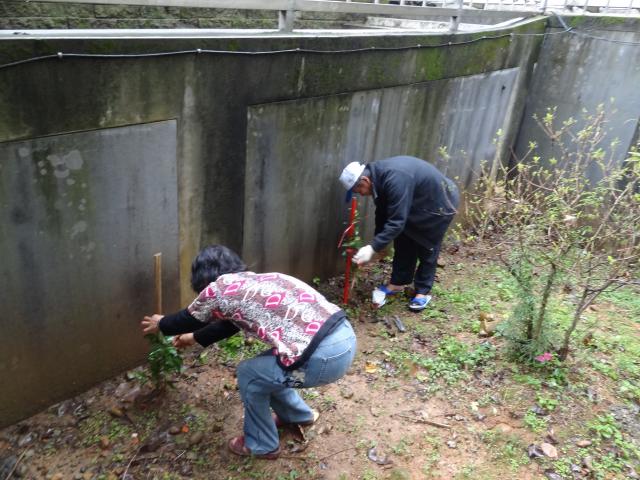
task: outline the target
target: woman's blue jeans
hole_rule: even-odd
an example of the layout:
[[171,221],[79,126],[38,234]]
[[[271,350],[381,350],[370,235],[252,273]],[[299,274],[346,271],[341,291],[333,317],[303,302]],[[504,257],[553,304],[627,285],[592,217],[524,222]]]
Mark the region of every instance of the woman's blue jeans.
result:
[[279,437],[271,412],[271,408],[285,423],[303,423],[313,420],[313,412],[294,388],[305,388],[319,386],[331,383],[344,376],[354,359],[356,347],[356,336],[349,322],[345,320],[322,340],[307,362],[301,368],[291,371],[285,371],[278,364],[273,354],[263,354],[240,363],[237,369],[237,378],[240,392],[244,407],[244,426],[245,444],[253,454],[262,454],[274,451],[279,447]]

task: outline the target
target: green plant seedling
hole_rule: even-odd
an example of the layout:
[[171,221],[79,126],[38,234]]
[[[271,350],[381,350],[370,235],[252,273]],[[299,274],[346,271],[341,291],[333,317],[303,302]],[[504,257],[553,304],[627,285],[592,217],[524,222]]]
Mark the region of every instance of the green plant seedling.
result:
[[148,356],[148,366],[151,379],[157,389],[161,389],[166,386],[167,380],[172,373],[180,373],[183,363],[181,355],[168,339],[161,332],[151,335],[146,335],[151,347]]

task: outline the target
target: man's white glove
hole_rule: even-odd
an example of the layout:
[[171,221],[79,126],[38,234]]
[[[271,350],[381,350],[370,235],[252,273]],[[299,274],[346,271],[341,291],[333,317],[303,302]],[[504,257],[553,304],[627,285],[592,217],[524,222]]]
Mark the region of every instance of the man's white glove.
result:
[[364,264],[370,261],[375,253],[373,249],[369,244],[359,249],[357,253],[353,256],[352,261],[358,265]]

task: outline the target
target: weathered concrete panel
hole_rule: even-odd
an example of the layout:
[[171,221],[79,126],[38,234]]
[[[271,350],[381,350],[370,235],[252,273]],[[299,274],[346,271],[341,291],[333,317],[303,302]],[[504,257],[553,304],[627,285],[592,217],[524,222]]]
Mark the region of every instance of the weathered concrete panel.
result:
[[[343,204],[344,192],[336,180],[341,170],[350,161],[368,162],[394,155],[409,154],[428,159],[464,187],[470,186],[482,160],[493,162],[497,157],[494,139],[498,130],[519,119],[511,117],[519,68],[485,74],[407,86],[295,101],[254,106],[249,109],[244,220],[244,257],[258,271],[293,271],[309,279],[316,275],[330,275],[340,258],[331,237],[337,241],[344,227],[347,211]],[[373,205],[368,199],[361,207],[360,214],[371,237]],[[444,158],[438,154],[439,147],[446,147],[449,156]],[[342,219],[335,217],[342,210]]]
[[0,319],[0,383],[3,387],[0,405],[0,425],[24,416],[136,364],[144,358],[145,342],[139,332],[139,320],[154,309],[153,253],[163,252],[164,291],[167,309],[176,308],[178,293],[178,240],[176,170],[176,121],[157,123],[47,137],[26,141],[0,144],[0,303],[3,313]]
[[[337,252],[335,245],[341,224],[336,215],[341,209],[344,202],[344,192],[338,184],[336,174],[344,160],[345,151],[358,158],[366,143],[358,140],[366,136],[365,121],[360,122],[360,111],[351,112],[352,101],[356,105],[366,94],[355,94],[251,107],[249,111],[245,197],[243,254],[250,267],[259,271],[275,271],[294,272],[307,280],[316,276],[325,276],[336,270]],[[362,135],[348,135],[355,129],[354,124]],[[351,113],[359,120],[349,122]]]
[[[484,74],[430,82],[405,88],[384,89],[382,96],[375,150],[372,160],[399,154],[409,154],[428,160],[436,165],[449,177],[456,179],[461,188],[469,188],[483,160],[492,163],[496,158],[496,145],[494,141],[497,131],[506,129],[509,125],[519,120],[519,116],[513,116],[513,107],[517,94],[516,88],[519,72],[518,67]],[[445,148],[449,158],[444,158],[438,151]]]
[[[532,117],[535,113],[542,118],[547,108],[557,107],[557,118],[562,121],[572,117],[578,121],[578,126],[582,124],[582,110],[594,114],[599,104],[604,104],[608,123],[604,127],[610,131],[602,143],[602,148],[607,148],[615,138],[620,142],[613,157],[621,161],[629,150],[640,118],[640,47],[640,21],[629,19],[616,25],[617,18],[606,23],[597,19],[580,19],[578,30],[603,40],[579,34],[560,34],[547,36],[543,45],[543,52],[536,68],[522,126],[518,136],[516,151],[520,156],[527,150],[530,140],[539,144],[539,154],[544,158],[549,158],[560,153],[556,145],[544,134]],[[557,34],[560,29],[550,29]],[[624,42],[635,42],[635,46]]]

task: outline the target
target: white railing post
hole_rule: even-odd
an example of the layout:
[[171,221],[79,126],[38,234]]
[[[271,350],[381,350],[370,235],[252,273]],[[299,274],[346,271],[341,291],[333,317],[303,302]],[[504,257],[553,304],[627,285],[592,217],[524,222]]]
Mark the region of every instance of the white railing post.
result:
[[455,33],[458,29],[462,13],[463,5],[463,0],[457,0],[458,9],[457,10],[456,15],[452,16],[451,18],[450,27],[450,31]]
[[291,9],[287,10],[280,10],[278,13],[278,27],[280,31],[285,32],[292,32],[294,23],[295,11]]
[[278,17],[278,22],[279,30],[283,32],[291,32],[293,31],[295,16],[295,9],[294,11],[295,0],[288,0],[287,10],[279,10]]

